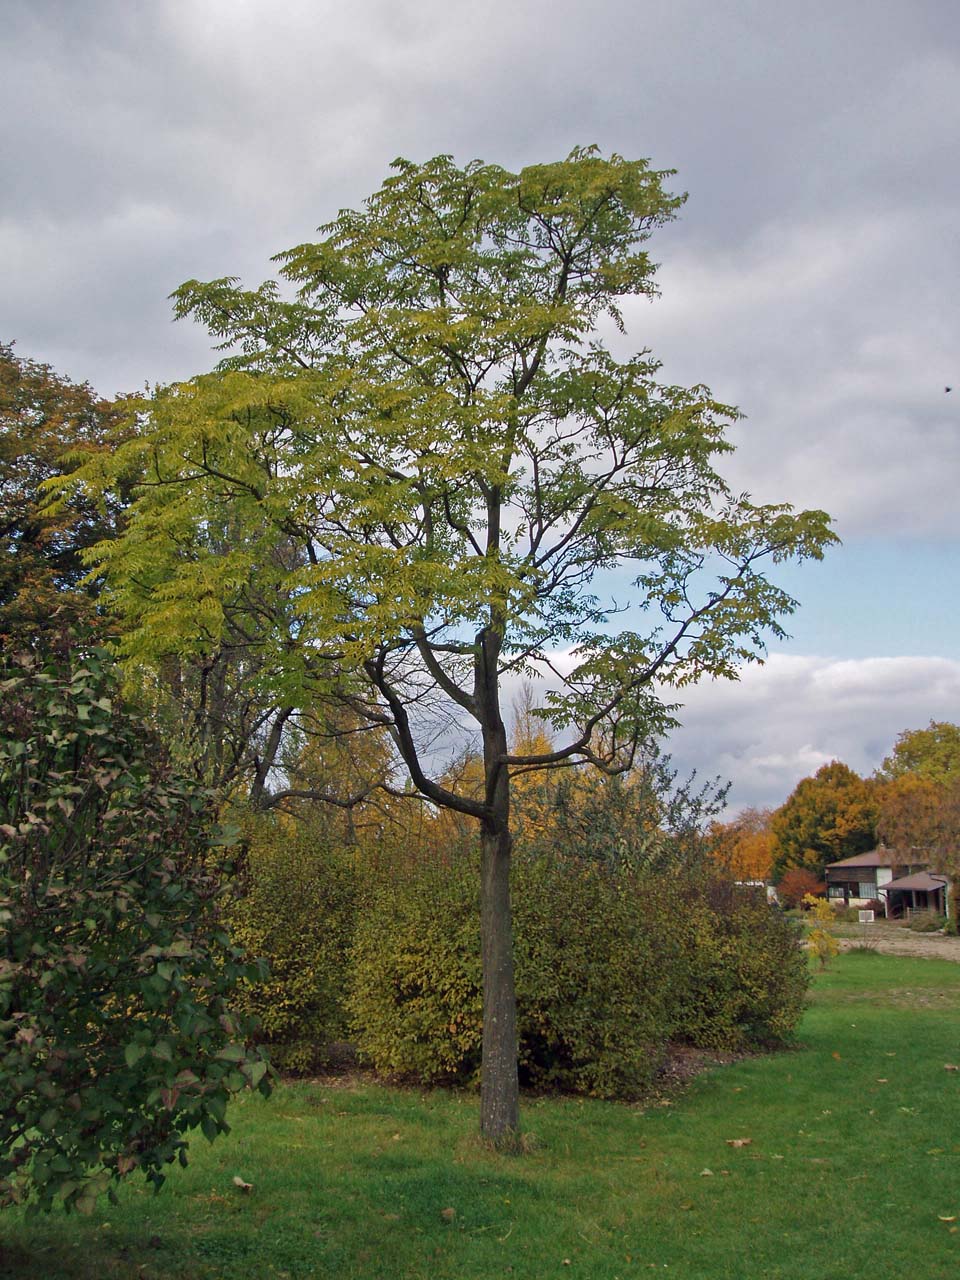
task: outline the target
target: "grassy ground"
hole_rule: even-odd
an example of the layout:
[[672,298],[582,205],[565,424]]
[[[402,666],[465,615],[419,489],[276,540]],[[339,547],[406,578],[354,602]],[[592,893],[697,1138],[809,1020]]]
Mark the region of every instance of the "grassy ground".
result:
[[[817,979],[798,1050],[712,1070],[670,1104],[639,1108],[572,1100],[528,1100],[524,1124],[536,1141],[527,1155],[510,1158],[486,1152],[476,1142],[477,1106],[472,1096],[299,1085],[282,1089],[268,1103],[249,1098],[233,1110],[234,1134],[209,1148],[198,1138],[189,1170],[174,1172],[158,1198],[129,1184],[119,1208],[106,1205],[90,1220],[61,1215],[26,1221],[7,1213],[0,1222],[0,1276],[15,1278],[128,1277],[156,1280],[330,1276],[368,1280],[583,1277],[611,1280],[657,1273],[685,1280],[859,1280],[947,1280],[960,1271],[960,1075],[944,1068],[960,1061],[960,965],[852,952]],[[253,1185],[248,1193],[232,1185],[236,1175]]]

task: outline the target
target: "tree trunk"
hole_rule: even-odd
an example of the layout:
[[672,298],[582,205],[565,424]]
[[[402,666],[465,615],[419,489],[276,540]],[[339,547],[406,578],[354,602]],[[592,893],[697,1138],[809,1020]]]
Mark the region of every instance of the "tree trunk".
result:
[[254,755],[254,776],[249,797],[251,808],[255,810],[265,808],[268,797],[267,790],[267,782],[271,771],[276,763],[283,737],[283,731],[295,708],[291,706],[281,708],[274,719],[269,732],[262,756]]
[[475,677],[475,692],[483,734],[486,816],[481,823],[481,941],[483,980],[483,1026],[481,1080],[481,1136],[498,1146],[510,1146],[519,1130],[519,1093],[517,1059],[516,998],[514,978],[510,880],[511,849],[509,772],[506,764],[507,736],[500,709],[498,666],[501,638],[497,629],[486,628],[478,637]]
[[481,1135],[496,1145],[510,1144],[519,1131],[519,1093],[517,1059],[516,1007],[509,877],[512,840],[508,830],[484,826],[481,839],[481,938],[483,981],[483,1023],[481,1101]]

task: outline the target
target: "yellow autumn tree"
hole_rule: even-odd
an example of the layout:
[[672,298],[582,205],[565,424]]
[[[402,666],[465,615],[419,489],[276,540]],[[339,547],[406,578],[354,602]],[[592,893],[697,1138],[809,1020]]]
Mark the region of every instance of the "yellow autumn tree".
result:
[[709,832],[709,845],[712,858],[736,881],[763,881],[771,878],[775,848],[775,839],[771,826],[771,811],[749,807],[729,823],[713,823]]

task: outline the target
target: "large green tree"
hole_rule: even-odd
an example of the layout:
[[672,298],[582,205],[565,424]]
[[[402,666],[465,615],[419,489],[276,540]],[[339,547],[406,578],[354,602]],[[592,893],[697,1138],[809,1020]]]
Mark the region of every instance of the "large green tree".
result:
[[937,783],[945,783],[960,777],[960,726],[950,722],[939,722],[931,720],[925,729],[905,730],[899,734],[890,755],[883,762],[877,776],[886,779],[895,779],[909,775],[924,778]]
[[[509,1139],[519,1126],[510,895],[511,771],[589,763],[613,772],[630,767],[635,749],[666,716],[655,689],[734,675],[742,662],[757,658],[795,602],[762,571],[786,558],[819,557],[832,538],[825,513],[759,505],[731,492],[715,468],[734,411],[715,402],[705,387],[662,386],[649,353],[616,358],[601,336],[622,325],[621,300],[655,293],[646,241],[681,205],[647,163],[583,151],[515,174],[477,161],[460,168],[447,156],[419,165],[402,160],[360,211],[343,211],[320,235],[278,258],[294,297],[272,282],[246,292],[232,280],[186,283],[175,294],[178,313],[205,322],[227,353],[217,372],[164,390],[144,409],[139,440],[122,451],[146,470],[122,540],[103,546],[97,558],[128,627],[126,652],[142,661],[208,650],[224,627],[224,599],[250,583],[265,600],[289,593],[291,623],[273,633],[268,616],[256,642],[269,645],[290,706],[305,703],[308,678],[343,698],[360,723],[387,726],[415,796],[475,819],[481,831],[484,1012],[481,1128],[493,1140]],[[539,676],[549,667],[557,682],[543,709],[561,745],[534,755],[510,752],[501,686],[507,675]],[[483,760],[482,795],[445,783],[436,733],[472,725]],[[210,523],[234,532],[216,554],[196,543]],[[80,481],[95,488],[110,483],[109,468],[91,466]],[[618,626],[619,602],[634,606],[628,630]]]
[[774,856],[774,874],[778,878],[791,868],[803,868],[822,880],[825,865],[871,850],[875,846],[879,799],[876,784],[862,778],[842,762],[833,761],[818,770],[816,774],[801,781],[781,808],[774,813],[771,824],[775,841]]

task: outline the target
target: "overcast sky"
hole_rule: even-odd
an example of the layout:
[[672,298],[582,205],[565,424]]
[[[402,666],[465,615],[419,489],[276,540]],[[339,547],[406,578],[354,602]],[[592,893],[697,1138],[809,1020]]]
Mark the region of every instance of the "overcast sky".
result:
[[107,394],[199,373],[213,362],[202,330],[172,321],[167,295],[184,279],[237,275],[252,285],[271,273],[269,259],[378,187],[394,156],[479,158],[511,168],[559,158],[587,142],[678,171],[672,189],[690,192],[681,217],[652,243],[663,298],[627,308],[630,347],[651,347],[671,382],[703,382],[746,413],[726,475],[760,499],[828,509],[844,542],[825,562],[786,575],[803,606],[763,669],[749,669],[741,683],[690,690],[673,747],[676,764],[733,780],[733,805],[780,804],[799,779],[835,757],[866,773],[876,767],[900,730],[960,716],[957,580],[960,393],[960,11],[955,0],[592,0],[352,0],[0,0],[0,339]]

